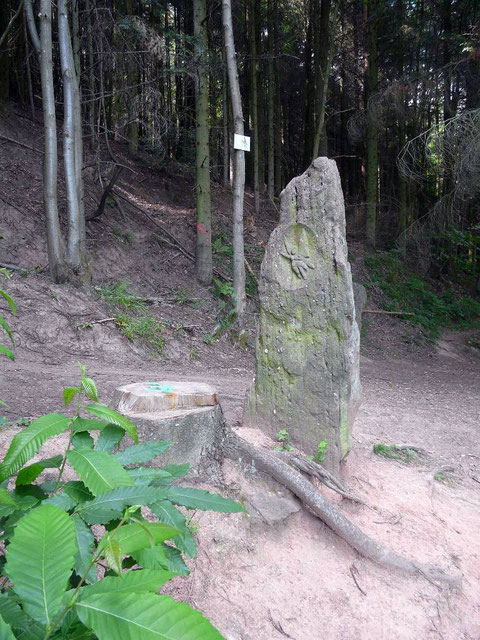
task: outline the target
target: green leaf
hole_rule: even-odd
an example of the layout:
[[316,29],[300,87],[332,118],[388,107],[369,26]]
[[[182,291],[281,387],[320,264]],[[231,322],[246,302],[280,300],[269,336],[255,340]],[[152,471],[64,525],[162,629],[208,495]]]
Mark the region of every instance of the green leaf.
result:
[[88,398],[94,402],[98,402],[98,392],[96,384],[92,378],[82,376],[82,386]]
[[28,623],[29,619],[22,610],[19,605],[11,596],[6,593],[0,593],[0,614],[5,622],[15,629],[23,628]]
[[122,573],[122,560],[121,558],[122,554],[121,550],[120,545],[115,539],[108,538],[105,542],[103,550],[103,554],[108,566],[119,575]]
[[108,577],[104,578],[95,584],[86,586],[81,589],[79,599],[80,600],[98,593],[117,593],[128,592],[132,593],[155,592],[159,590],[163,585],[174,577],[174,574],[165,570],[133,570],[126,573],[122,573],[120,577]]
[[12,496],[8,490],[2,487],[0,487],[0,505],[5,506],[9,506],[16,507],[16,503]]
[[0,616],[0,636],[1,640],[16,640],[16,639],[10,626],[10,625],[5,622],[1,615]]
[[91,414],[108,422],[116,425],[122,428],[132,439],[136,444],[138,441],[138,434],[136,426],[129,419],[107,406],[102,404],[94,404],[85,406],[85,410]]
[[188,474],[190,467],[189,463],[185,463],[178,465],[170,465],[163,467],[163,471],[168,472],[170,476],[170,482],[167,477],[156,479],[153,483],[152,481],[152,486],[166,486],[170,484],[175,480],[179,480]]
[[14,436],[6,455],[0,467],[0,482],[1,482],[19,470],[29,459],[35,455],[46,440],[53,436],[58,435],[70,427],[70,419],[60,414],[53,413],[41,417],[33,421],[30,425]]
[[154,547],[144,549],[132,554],[137,564],[145,569],[166,569],[178,575],[189,575],[189,570],[185,563],[179,550],[166,544],[161,544]]
[[94,497],[92,493],[87,489],[83,482],[79,481],[69,481],[63,485],[63,491],[80,504],[86,501],[92,500]]
[[7,551],[6,573],[12,582],[14,590],[19,597],[24,609],[35,621],[48,625],[58,612],[73,567],[76,550],[74,525],[72,520],[66,513],[56,506],[47,505],[39,507],[21,519],[18,523]]
[[112,424],[108,424],[99,435],[95,449],[101,451],[105,451],[110,452],[121,441],[125,434],[125,431],[121,428]]
[[175,537],[173,541],[179,549],[183,550],[191,557],[196,557],[196,544],[187,528],[184,515],[169,502],[164,500],[151,505],[151,510],[158,518],[162,522],[174,527],[180,531],[180,534]]
[[43,505],[48,504],[56,506],[60,508],[65,511],[69,511],[75,507],[76,503],[70,496],[65,493],[56,494],[42,502]]
[[152,547],[159,543],[170,539],[178,534],[178,530],[163,523],[149,523],[145,522],[141,523],[136,522],[122,526],[116,532],[108,533],[102,538],[99,544],[98,549],[102,551],[109,541],[113,539],[120,545],[122,554],[128,555],[147,547]]
[[63,459],[62,455],[58,455],[44,460],[43,460],[23,468],[18,474],[16,482],[16,486],[31,484],[46,468],[59,468]]
[[16,304],[9,294],[8,294],[0,288],[0,294],[7,302],[13,315],[15,315],[17,310],[17,308]]
[[106,523],[113,518],[120,517],[125,508],[134,505],[147,506],[158,501],[165,497],[165,490],[161,489],[141,486],[135,486],[131,487],[120,487],[109,492],[101,494],[96,498],[79,506],[77,511],[82,518],[90,524]]
[[228,513],[243,512],[244,508],[240,503],[224,497],[218,494],[212,494],[207,491],[186,487],[173,486],[166,489],[166,498],[176,505],[184,506],[190,509],[208,510],[218,512]]
[[75,434],[72,439],[72,445],[75,450],[86,449],[93,449],[94,445],[94,441],[91,435],[86,431],[82,431]]
[[8,336],[12,344],[13,344],[13,337],[12,333],[8,324],[2,316],[0,316],[0,327],[2,327],[4,329]]
[[95,540],[94,536],[90,529],[82,520],[79,516],[75,515],[72,517],[75,527],[76,545],[78,550],[75,559],[75,571],[80,578],[86,575],[86,581],[92,583],[97,581],[97,573],[95,565],[90,568],[87,574],[87,570],[93,557],[93,552]]
[[133,480],[119,462],[106,452],[83,449],[79,451],[72,450],[67,452],[66,456],[69,463],[73,467],[84,483],[90,490],[95,495],[101,494],[120,486],[129,486],[133,485]]
[[114,457],[123,465],[141,464],[147,462],[163,453],[165,451],[171,446],[171,443],[160,441],[151,441],[129,447],[123,451],[117,452]]
[[17,631],[16,636],[17,640],[43,640],[45,636],[46,631],[45,626],[38,623],[34,621],[30,621],[26,626],[22,628],[22,631]]
[[0,345],[0,353],[4,355],[13,361],[15,360],[15,358],[12,352],[7,348],[1,344]]
[[75,396],[80,390],[79,388],[73,387],[68,387],[63,389],[63,392],[64,406],[68,406],[71,403]]
[[146,486],[152,484],[153,486],[153,481],[161,479],[165,483],[164,486],[168,486],[173,480],[171,475],[163,469],[160,469],[152,467],[145,468],[139,467],[127,469],[128,473],[134,480],[136,486]]
[[120,594],[119,593],[93,595],[77,603],[75,607],[82,622],[88,627],[93,629],[99,640],[110,640],[114,638],[125,640],[222,640],[222,636],[202,614],[192,609],[185,603],[176,602],[168,596],[146,593],[140,597],[135,593]]
[[72,424],[72,429],[73,433],[95,430],[103,430],[107,427],[109,423],[104,421],[99,420],[82,418],[77,416],[74,420]]

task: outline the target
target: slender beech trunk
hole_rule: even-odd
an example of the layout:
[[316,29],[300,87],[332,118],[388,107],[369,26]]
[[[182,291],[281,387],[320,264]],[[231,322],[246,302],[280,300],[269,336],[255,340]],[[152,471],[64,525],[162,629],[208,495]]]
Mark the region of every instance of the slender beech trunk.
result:
[[365,91],[365,98],[367,113],[366,171],[366,242],[369,249],[374,249],[376,244],[376,228],[378,185],[378,131],[376,110],[372,100],[378,81],[378,51],[377,46],[378,14],[381,0],[364,0],[364,6],[366,11],[367,31],[367,49]]
[[275,195],[279,196],[282,186],[282,166],[283,138],[282,115],[280,77],[279,64],[280,66],[279,47],[279,14],[278,5],[275,0],[273,23],[274,49],[275,63],[274,67],[275,81],[275,126],[276,124],[275,134]]
[[87,32],[87,49],[88,71],[88,126],[90,138],[90,149],[95,150],[97,140],[95,124],[96,120],[95,79],[94,58],[93,35],[93,25],[94,15],[91,6],[91,0],[86,0],[85,8],[86,6]]
[[58,27],[64,94],[64,130],[63,143],[68,220],[68,235],[67,258],[69,264],[76,273],[80,270],[82,259],[82,228],[79,183],[78,176],[81,171],[80,161],[76,146],[78,142],[78,127],[79,91],[76,73],[66,4],[66,0],[58,0]]
[[[242,324],[246,305],[243,223],[243,209],[245,178],[245,162],[244,151],[235,148],[233,155],[233,222],[234,276],[233,281],[235,304],[235,309],[239,323]],[[235,51],[232,21],[231,0],[222,0],[222,19],[224,35],[227,66],[234,123],[234,133],[244,136],[244,124],[241,97]]]
[[196,140],[196,191],[197,213],[196,256],[196,272],[197,278],[202,284],[209,285],[212,280],[213,271],[212,258],[211,227],[210,163],[209,134],[209,83],[208,58],[207,0],[194,0],[193,6],[194,18],[194,34],[195,38],[194,51],[197,69],[195,81]]
[[303,164],[303,168],[307,168],[311,161],[314,135],[314,99],[315,95],[314,88],[314,80],[312,70],[312,49],[314,16],[313,9],[314,9],[313,0],[305,0],[305,9],[307,25],[305,48],[305,115],[304,120],[305,124],[304,135]]
[[223,75],[223,96],[222,100],[223,104],[223,175],[223,184],[224,188],[227,188],[230,182],[230,155],[229,151],[230,147],[229,138],[229,128],[228,124],[229,120],[229,116],[228,83],[226,66]]
[[259,162],[259,138],[258,115],[259,110],[258,99],[258,69],[256,39],[256,8],[257,0],[250,0],[249,7],[249,38],[250,68],[251,116],[253,139],[253,178],[254,200],[254,209],[257,215],[260,210]]
[[268,94],[268,105],[267,109],[268,113],[268,147],[267,162],[268,166],[267,185],[269,198],[273,202],[275,191],[275,67],[274,26],[274,11],[273,0],[269,0],[268,3]]
[[2,0],[0,3],[0,36],[3,42],[0,45],[0,101],[4,101],[8,100],[9,96],[10,83],[9,78],[10,59],[8,47],[8,32],[11,25],[10,22],[10,2],[7,0]]
[[40,0],[40,37],[38,34],[34,18],[31,0],[26,0],[26,9],[27,21],[32,42],[39,56],[41,80],[45,146],[43,177],[43,193],[47,232],[47,244],[50,275],[55,282],[64,282],[68,276],[64,260],[63,242],[59,223],[57,197],[57,135],[53,76],[52,43],[52,5],[51,0]]

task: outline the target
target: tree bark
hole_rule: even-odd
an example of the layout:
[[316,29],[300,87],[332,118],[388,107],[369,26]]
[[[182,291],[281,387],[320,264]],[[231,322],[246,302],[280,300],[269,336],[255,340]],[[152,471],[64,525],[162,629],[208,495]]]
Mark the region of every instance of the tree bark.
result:
[[195,91],[196,129],[196,202],[197,206],[196,247],[196,275],[200,283],[207,285],[211,283],[213,275],[211,232],[210,158],[209,137],[209,87],[208,54],[207,5],[207,0],[194,0],[193,6],[194,16],[194,34],[195,38],[194,51],[196,66]]
[[[234,300],[238,323],[242,324],[246,303],[243,225],[243,209],[245,178],[245,163],[244,150],[234,149],[233,156],[233,242],[234,256],[233,260],[234,272]],[[232,21],[231,0],[222,0],[222,17],[227,65],[234,123],[234,133],[244,136],[244,124],[241,97],[235,51]]]
[[267,116],[268,124],[268,146],[267,163],[268,167],[267,182],[268,194],[271,202],[273,202],[275,191],[275,68],[274,70],[275,58],[274,25],[274,9],[273,0],[269,0],[268,5],[268,100]]
[[42,102],[44,125],[45,148],[43,174],[43,194],[47,233],[47,245],[50,275],[55,282],[64,282],[67,278],[67,272],[64,257],[63,241],[61,233],[58,214],[57,181],[58,160],[57,155],[57,138],[52,51],[52,7],[51,0],[40,0],[40,37],[38,34],[33,14],[32,0],[26,0],[26,13],[31,39],[35,49],[39,55],[42,95]]
[[259,110],[258,97],[258,89],[257,50],[256,41],[257,37],[256,33],[257,27],[257,12],[256,8],[257,0],[250,0],[249,7],[249,26],[250,80],[251,104],[251,111],[250,115],[252,124],[253,162],[253,174],[254,206],[255,214],[259,214],[260,208],[259,164],[259,138],[258,115]]
[[58,27],[60,50],[60,55],[64,92],[64,137],[63,142],[65,174],[67,197],[68,232],[67,260],[73,271],[78,273],[81,267],[83,242],[82,237],[83,230],[80,199],[81,166],[80,151],[76,145],[81,145],[81,130],[79,133],[79,111],[80,107],[78,82],[76,73],[67,11],[66,0],[58,0]]

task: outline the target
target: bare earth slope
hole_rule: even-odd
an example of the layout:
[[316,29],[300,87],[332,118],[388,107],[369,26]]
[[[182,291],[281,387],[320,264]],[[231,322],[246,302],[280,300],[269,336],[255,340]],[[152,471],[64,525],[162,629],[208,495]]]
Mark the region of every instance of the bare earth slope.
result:
[[[229,640],[411,639],[476,640],[480,639],[480,358],[467,348],[463,334],[446,334],[435,349],[406,345],[401,337],[412,330],[397,320],[373,316],[369,323],[362,360],[363,403],[354,428],[355,447],[344,464],[344,480],[371,508],[342,501],[329,493],[350,518],[378,540],[419,561],[434,563],[463,575],[461,590],[441,590],[424,579],[389,573],[361,558],[303,508],[273,525],[261,506],[249,516],[195,513],[194,519],[199,522],[199,557],[191,563],[191,576],[174,580],[168,591],[202,609]],[[61,408],[61,387],[75,383],[80,359],[98,383],[104,401],[110,401],[116,386],[139,380],[165,378],[202,380],[216,385],[229,423],[240,423],[244,395],[253,375],[253,355],[231,344],[226,336],[209,346],[201,338],[215,326],[219,302],[210,291],[195,284],[192,263],[172,247],[158,246],[146,221],[125,205],[125,218],[112,207],[89,230],[93,285],[128,279],[138,294],[163,299],[148,311],[165,323],[166,352],[155,359],[140,346],[129,342],[109,322],[82,329],[83,322],[108,317],[108,311],[95,289],[52,286],[45,274],[15,275],[8,285],[20,308],[15,322],[16,362],[0,361],[0,397],[10,405],[3,413],[11,420]],[[0,261],[31,267],[46,264],[41,215],[40,155],[0,140]],[[162,173],[138,166],[119,185],[126,195],[147,207],[192,251],[194,235],[193,185],[188,175]],[[242,474],[236,464],[224,462],[224,490],[247,500],[266,489],[252,473]],[[40,131],[12,113],[8,123],[0,121],[0,133],[39,147]],[[379,442],[409,445],[424,450],[409,464],[373,455],[372,445]],[[265,216],[261,224],[249,228],[249,242],[263,244],[272,223]],[[178,302],[177,288],[188,286],[201,303],[195,308]],[[228,215],[229,197],[216,188],[217,221]],[[2,454],[17,427],[4,428],[0,440]],[[271,447],[254,429],[244,434]],[[92,178],[89,194],[98,198],[99,191]],[[271,483],[271,498],[280,489]]]

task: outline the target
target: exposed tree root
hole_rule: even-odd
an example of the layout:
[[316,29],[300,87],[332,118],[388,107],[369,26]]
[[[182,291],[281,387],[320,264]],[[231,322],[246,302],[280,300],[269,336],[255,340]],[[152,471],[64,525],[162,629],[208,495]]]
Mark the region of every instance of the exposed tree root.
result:
[[363,556],[388,569],[400,570],[410,575],[421,575],[437,586],[460,586],[460,577],[447,575],[439,568],[414,562],[379,544],[348,519],[339,509],[325,499],[317,489],[298,470],[291,467],[278,456],[269,452],[255,447],[235,434],[231,429],[228,428],[223,449],[225,455],[235,461],[241,460],[248,463],[253,463],[256,468],[268,474],[290,490],[318,517],[338,535]]

